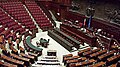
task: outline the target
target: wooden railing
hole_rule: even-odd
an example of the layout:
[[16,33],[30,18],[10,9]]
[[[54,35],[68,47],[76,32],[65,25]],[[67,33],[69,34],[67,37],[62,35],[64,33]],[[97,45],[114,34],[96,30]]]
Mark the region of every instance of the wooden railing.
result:
[[115,39],[114,40],[113,38],[114,42],[116,42],[119,47],[120,47],[120,43]]

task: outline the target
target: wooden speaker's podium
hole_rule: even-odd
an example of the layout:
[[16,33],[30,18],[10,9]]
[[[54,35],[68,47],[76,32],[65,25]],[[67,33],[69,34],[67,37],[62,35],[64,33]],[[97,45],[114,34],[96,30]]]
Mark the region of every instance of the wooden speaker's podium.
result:
[[48,56],[56,56],[57,51],[55,50],[48,50],[47,53]]

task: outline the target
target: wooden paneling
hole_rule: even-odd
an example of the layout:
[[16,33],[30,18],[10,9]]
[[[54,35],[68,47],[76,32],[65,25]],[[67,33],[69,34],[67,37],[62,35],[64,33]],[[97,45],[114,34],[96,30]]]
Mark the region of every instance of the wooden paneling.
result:
[[109,35],[114,35],[113,39],[114,38],[117,39],[119,42],[120,44],[120,27],[117,26],[112,24],[109,22],[96,19],[93,19],[91,25],[91,27],[99,29],[101,29],[105,32],[111,34]]

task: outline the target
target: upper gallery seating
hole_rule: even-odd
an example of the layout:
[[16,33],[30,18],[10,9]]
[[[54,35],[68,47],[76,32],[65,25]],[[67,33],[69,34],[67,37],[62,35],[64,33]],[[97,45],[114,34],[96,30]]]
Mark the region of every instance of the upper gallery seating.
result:
[[34,18],[37,23],[38,23],[39,27],[43,30],[47,30],[52,28],[52,24],[43,11],[34,1],[25,1],[25,3],[30,12]]
[[24,27],[32,31],[34,29],[36,29],[36,27],[34,23],[26,10],[22,3],[23,2],[3,2],[2,4],[2,8],[7,12],[13,17],[14,17],[16,21],[17,19],[19,23],[20,22],[21,25],[26,26]]

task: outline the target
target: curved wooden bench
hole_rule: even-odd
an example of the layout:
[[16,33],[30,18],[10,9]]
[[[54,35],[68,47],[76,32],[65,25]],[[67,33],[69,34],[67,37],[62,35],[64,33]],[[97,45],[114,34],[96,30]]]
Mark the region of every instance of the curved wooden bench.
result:
[[29,37],[26,37],[26,42],[25,40],[26,43],[29,48],[35,51],[37,51],[37,54],[38,52],[41,56],[42,52],[43,49],[35,46],[31,43],[31,36],[27,36]]

